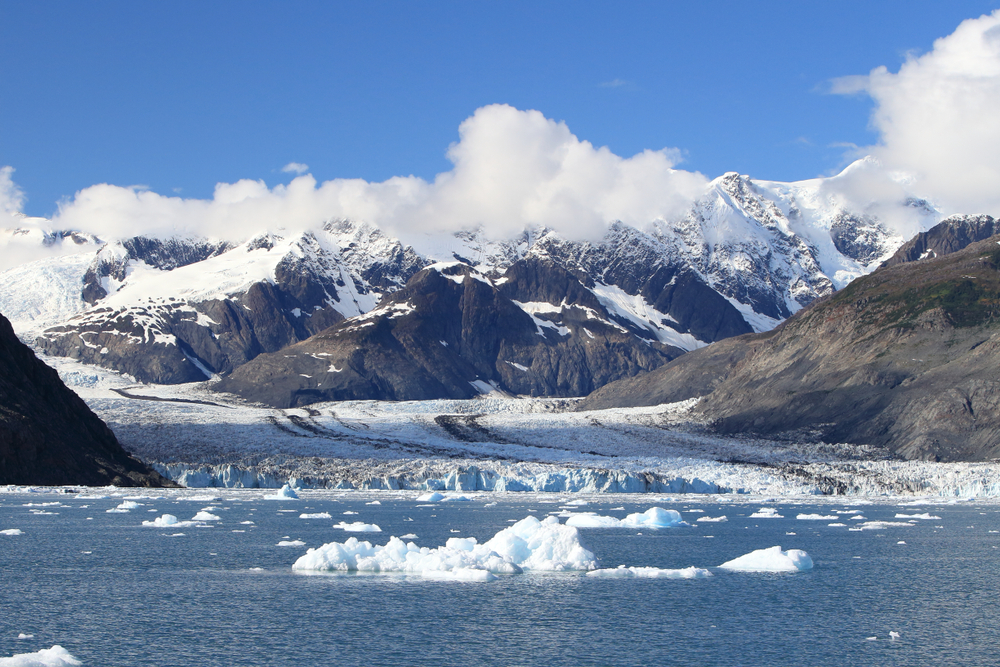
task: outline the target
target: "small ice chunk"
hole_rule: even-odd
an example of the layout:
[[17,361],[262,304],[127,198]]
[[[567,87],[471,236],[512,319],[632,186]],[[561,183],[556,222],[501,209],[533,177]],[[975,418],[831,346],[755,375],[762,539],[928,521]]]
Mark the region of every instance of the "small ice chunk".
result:
[[890,527],[912,527],[914,524],[906,522],[880,521],[866,521],[857,528],[857,530],[877,530]]
[[48,649],[42,649],[34,653],[18,654],[8,658],[0,658],[0,667],[65,667],[78,666],[84,664],[59,645],[54,645]]
[[642,513],[635,513],[627,515],[624,519],[619,519],[609,516],[603,516],[590,513],[571,514],[567,520],[566,525],[581,528],[617,527],[640,528],[664,528],[691,525],[682,520],[680,513],[675,510],[668,510],[658,507],[654,507]]
[[298,499],[299,497],[295,491],[289,484],[285,484],[279,491],[272,495],[264,496],[264,500],[279,500]]
[[191,520],[196,522],[205,521],[217,521],[222,519],[219,516],[205,511],[200,511],[194,515]]
[[375,500],[373,501],[364,503],[367,505],[381,505],[381,502],[377,500]]
[[151,521],[143,521],[141,525],[153,527],[164,527],[174,525],[179,523],[176,516],[169,514],[165,514]]
[[835,522],[827,524],[830,527],[845,527],[848,525],[840,522]]
[[342,513],[344,514],[342,515],[357,515],[358,513],[359,512],[351,511],[346,511]]
[[0,535],[10,536],[14,536],[23,535],[24,533],[19,529],[13,528],[15,529],[8,529],[0,530]]
[[417,497],[417,501],[422,502],[438,502],[444,499],[444,495],[438,492],[430,492],[432,493],[423,494]]
[[771,507],[763,507],[750,515],[749,518],[779,519],[784,518],[783,515],[778,514],[778,509]]
[[858,515],[851,516],[849,520],[866,521],[869,520],[864,516],[860,514],[856,514]]
[[831,521],[836,521],[839,517],[835,515],[807,514],[799,514],[795,517],[799,520]]
[[706,523],[717,522],[727,522],[728,520],[726,514],[718,517],[703,516],[695,520],[700,523],[702,522]]
[[137,509],[140,505],[139,503],[132,501],[124,501],[117,506],[117,507],[107,510],[106,509],[106,513],[127,513],[133,509]]
[[941,520],[941,517],[932,515],[928,513],[916,514],[907,514],[897,513],[894,518],[920,519],[921,520]]
[[33,639],[35,635],[31,634],[19,633],[17,639],[20,640]]
[[276,546],[285,547],[293,547],[304,546],[306,542],[299,540],[283,540],[278,542]]
[[704,578],[713,576],[709,570],[703,568],[691,567],[679,569],[664,569],[652,567],[630,567],[620,566],[616,568],[599,569],[588,572],[585,576],[605,578],[656,578],[685,579]]
[[905,545],[906,543],[907,542],[901,540],[897,542],[897,545]]
[[321,512],[319,513],[303,513],[299,515],[299,519],[329,519],[333,517],[327,512]]
[[381,528],[377,525],[373,524],[367,524],[363,522],[354,522],[349,524],[345,522],[341,522],[338,524],[334,525],[334,528],[338,528],[348,532],[381,532]]
[[400,539],[405,540],[409,540],[418,539],[418,538],[417,534],[410,533],[400,536]]
[[779,545],[769,548],[756,550],[735,559],[726,562],[719,566],[722,569],[747,572],[793,572],[807,570],[813,568],[813,561],[804,550],[792,549],[784,552]]

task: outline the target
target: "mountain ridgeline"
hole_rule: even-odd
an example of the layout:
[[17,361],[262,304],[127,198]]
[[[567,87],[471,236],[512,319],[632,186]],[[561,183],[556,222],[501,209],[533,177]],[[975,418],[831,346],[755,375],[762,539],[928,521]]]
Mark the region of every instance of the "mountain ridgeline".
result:
[[648,405],[704,396],[694,409],[722,433],[751,433],[887,446],[901,457],[936,460],[985,460],[1000,457],[1000,235],[962,245],[975,238],[964,220],[946,222],[909,246],[921,260],[891,262],[867,276],[858,279],[828,299],[815,302],[772,331],[735,338],[689,354],[649,374],[606,386],[584,400],[583,409],[631,405]]

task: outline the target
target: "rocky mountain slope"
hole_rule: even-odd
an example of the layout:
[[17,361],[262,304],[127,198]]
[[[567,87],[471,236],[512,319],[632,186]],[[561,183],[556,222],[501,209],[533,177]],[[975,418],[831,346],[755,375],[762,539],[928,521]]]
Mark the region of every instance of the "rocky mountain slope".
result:
[[705,395],[696,408],[722,433],[792,434],[831,441],[887,446],[902,457],[937,460],[985,460],[1000,455],[1000,239],[994,237],[949,254],[885,267],[853,282],[831,298],[813,304],[771,332],[740,337],[692,353],[644,377],[605,387],[584,402],[586,407],[647,404]]
[[[395,297],[421,269],[438,263],[459,262],[495,286],[518,263],[544,260],[576,278],[576,283],[630,341],[622,350],[645,344],[648,359],[664,359],[657,345],[687,351],[742,333],[765,331],[814,300],[828,295],[887,259],[904,240],[904,227],[929,228],[939,215],[919,198],[901,201],[892,219],[909,221],[895,229],[865,209],[851,210],[837,191],[837,179],[852,178],[867,164],[862,161],[837,177],[792,183],[766,182],[731,173],[714,180],[686,214],[677,219],[658,219],[641,229],[614,222],[601,240],[571,241],[546,228],[530,229],[512,239],[493,239],[484,230],[432,235],[415,234],[405,243],[366,223],[336,220],[306,232],[258,235],[244,239],[148,238],[109,240],[86,262],[75,256],[20,266],[0,274],[0,308],[10,311],[16,330],[47,353],[74,358],[120,371],[144,382],[177,383],[228,375],[261,355],[278,352],[334,326],[396,303]],[[532,286],[532,303],[546,303],[547,313],[580,300],[566,292],[572,284],[546,271],[553,284]],[[532,391],[588,390],[618,376],[595,369],[588,380],[537,383]],[[656,363],[633,364],[634,355],[609,363],[627,375]],[[535,316],[534,306],[519,307],[521,320]],[[479,368],[491,365],[493,358],[475,360]],[[516,283],[526,290],[526,275]]]
[[61,382],[56,372],[35,357],[34,353],[17,339],[7,319],[0,315],[0,484],[37,485],[69,485],[163,486],[172,484],[124,451],[109,428],[93,413],[81,399]]
[[497,390],[511,394],[537,396],[581,396],[610,381],[655,368],[684,351],[660,342],[649,329],[626,320],[620,324],[578,278],[550,260],[533,259],[516,261],[501,278],[492,280],[460,262],[430,266],[414,276],[406,287],[384,298],[376,310],[346,321],[302,343],[257,358],[235,370],[213,388],[277,407],[294,407],[320,401],[359,399],[417,400],[440,398],[467,398]]

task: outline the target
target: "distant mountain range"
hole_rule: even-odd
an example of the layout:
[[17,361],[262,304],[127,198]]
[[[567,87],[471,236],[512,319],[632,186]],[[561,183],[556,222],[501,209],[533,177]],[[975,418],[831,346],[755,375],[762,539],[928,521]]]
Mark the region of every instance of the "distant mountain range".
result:
[[731,172],[715,180],[681,219],[653,221],[643,230],[615,222],[601,240],[573,241],[542,227],[509,239],[491,239],[485,231],[423,236],[407,244],[362,221],[334,220],[306,232],[225,239],[138,236],[103,240],[84,230],[46,231],[42,222],[0,234],[43,245],[71,244],[80,252],[23,264],[0,274],[0,309],[39,350],[118,370],[144,382],[182,383],[222,376],[219,388],[279,407],[342,398],[403,399],[470,396],[493,390],[526,395],[581,396],[612,382],[658,368],[684,353],[733,336],[768,330],[813,301],[827,296],[886,261],[907,239],[892,221],[904,217],[927,230],[941,217],[926,201],[910,198],[897,202],[896,214],[880,219],[870,210],[848,210],[829,186],[842,176],[794,183],[763,182]]

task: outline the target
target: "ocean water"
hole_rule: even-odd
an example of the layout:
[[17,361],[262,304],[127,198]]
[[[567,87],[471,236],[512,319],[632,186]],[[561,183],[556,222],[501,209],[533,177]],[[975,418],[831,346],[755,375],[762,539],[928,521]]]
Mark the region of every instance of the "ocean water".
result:
[[[201,490],[135,499],[140,505],[126,513],[108,513],[123,497],[87,498],[86,494],[0,493],[0,530],[21,529],[22,535],[0,535],[0,658],[60,645],[89,666],[320,665],[863,665],[996,664],[1000,615],[995,601],[1000,588],[1000,507],[989,502],[904,506],[886,499],[862,505],[832,501],[724,501],[715,497],[590,496],[588,505],[572,509],[619,517],[655,506],[679,510],[685,520],[726,515],[728,521],[665,529],[581,529],[581,540],[606,566],[705,567],[715,575],[704,579],[600,579],[576,573],[531,573],[503,576],[492,582],[433,581],[417,576],[350,574],[308,575],[292,571],[291,564],[310,547],[352,536],[331,526],[339,521],[377,523],[384,532],[352,535],[383,545],[390,535],[416,534],[419,546],[442,546],[449,537],[475,537],[482,543],[515,520],[557,512],[569,496],[479,496],[468,502],[419,503],[414,494],[302,492],[300,500],[263,501],[263,492],[223,491],[210,502]],[[727,572],[716,566],[747,552],[776,545],[807,550],[816,565],[812,570],[786,574]],[[860,522],[838,514],[839,528],[795,516],[858,510],[869,520],[907,522],[895,514],[931,514],[939,519],[914,519],[912,525],[851,532]],[[168,512],[185,521],[204,508],[222,518],[209,527],[149,528],[140,524]],[[748,516],[764,505],[776,508],[783,519],[759,519]],[[303,520],[298,514],[326,511],[333,519]],[[305,547],[278,547],[281,540],[302,540]]]

